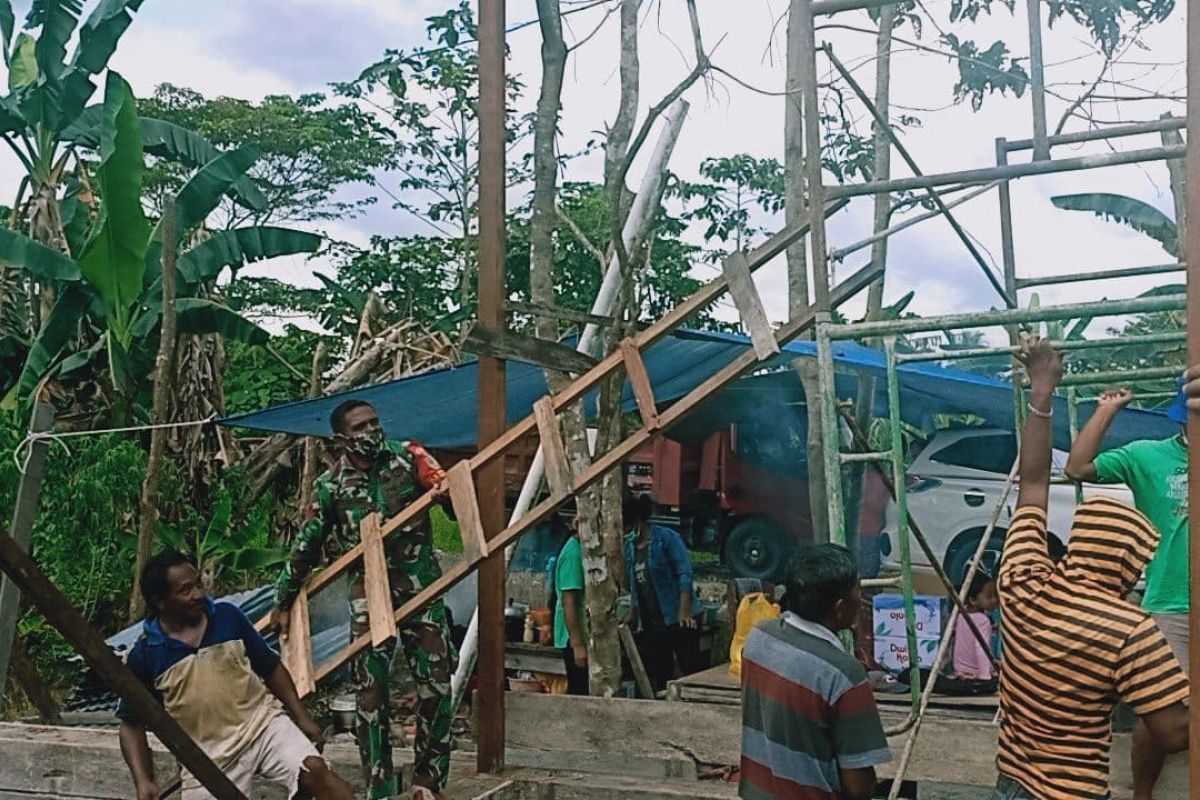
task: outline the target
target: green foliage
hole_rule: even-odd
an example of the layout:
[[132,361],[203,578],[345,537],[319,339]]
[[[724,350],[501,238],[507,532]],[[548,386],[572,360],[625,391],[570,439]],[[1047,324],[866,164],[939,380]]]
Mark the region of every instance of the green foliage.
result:
[[460,528],[457,522],[450,519],[440,506],[434,506],[430,512],[430,522],[432,526],[434,547],[438,551],[448,553],[462,553],[464,550],[462,542]]
[[981,52],[974,41],[960,40],[955,34],[945,34],[941,39],[954,53],[960,76],[954,87],[954,98],[957,103],[969,98],[973,111],[979,111],[986,95],[998,91],[1002,94],[1012,91],[1015,96],[1022,97],[1030,79],[1019,59],[1012,57],[1006,44],[998,40],[985,50]]
[[1154,239],[1173,257],[1182,257],[1178,226],[1173,219],[1149,204],[1131,197],[1107,193],[1085,193],[1052,197],[1051,202],[1059,209],[1090,212],[1105,220],[1112,220],[1123,224]]
[[109,72],[105,98],[100,150],[101,161],[97,168],[97,176],[104,202],[101,215],[79,259],[79,268],[87,282],[105,304],[111,330],[123,347],[128,348],[132,306],[141,293],[150,231],[150,225],[143,212],[141,200],[142,148],[133,95],[127,83],[114,72]]
[[[131,567],[136,545],[136,515],[146,456],[139,442],[134,438],[110,435],[72,439],[69,450],[53,445],[48,456],[39,512],[33,528],[33,555],[38,564],[78,609],[106,636],[122,627],[132,583]],[[30,611],[21,619],[20,630],[41,674],[56,686],[75,676],[75,665],[67,660],[74,652],[36,611]],[[0,516],[10,520],[20,477],[11,455],[24,433],[6,414],[0,420]]]
[[1138,27],[1165,21],[1175,9],[1175,0],[1049,0],[1050,11],[1048,21],[1051,27],[1060,18],[1065,15],[1087,28],[1106,56],[1111,56],[1115,53],[1123,38],[1123,25],[1130,20]]
[[227,414],[237,414],[253,411],[306,396],[308,390],[307,381],[301,377],[310,373],[313,353],[319,341],[325,340],[329,353],[328,363],[334,363],[340,355],[341,339],[321,336],[290,325],[283,334],[273,337],[273,348],[299,375],[289,370],[263,348],[235,341],[226,344],[226,366],[223,377]]
[[[765,228],[755,223],[752,217],[754,209],[772,215],[778,214],[784,207],[784,167],[774,158],[759,159],[748,154],[738,154],[733,156],[707,158],[700,165],[700,174],[707,183],[676,181],[672,189],[688,207],[681,215],[682,220],[706,224],[703,236],[706,241],[716,239],[723,243],[733,240],[734,250],[742,250],[750,239],[765,232]],[[708,260],[717,260],[729,254],[722,250]]]
[[288,550],[270,545],[271,512],[274,499],[267,493],[253,503],[248,514],[235,522],[232,493],[226,485],[218,488],[207,526],[200,524],[203,520],[189,519],[182,524],[159,523],[159,539],[161,544],[191,555],[195,560],[207,585],[214,588],[223,583],[225,578],[232,573],[259,573],[283,563],[288,558]]
[[[224,201],[218,215],[224,228],[240,224],[353,218],[374,201],[374,197],[347,200],[345,190],[356,185],[374,187],[376,173],[393,167],[397,147],[393,134],[357,105],[349,103],[330,104],[324,95],[269,96],[259,103],[228,97],[209,99],[189,89],[163,84],[157,89],[153,98],[140,102],[141,114],[186,131],[194,131],[219,148],[253,147],[261,156],[249,175],[263,200],[252,210]],[[146,186],[152,195],[162,195],[178,189],[187,178],[187,170],[169,161],[160,161],[152,167]],[[202,152],[188,162],[193,167],[211,161],[212,153]]]

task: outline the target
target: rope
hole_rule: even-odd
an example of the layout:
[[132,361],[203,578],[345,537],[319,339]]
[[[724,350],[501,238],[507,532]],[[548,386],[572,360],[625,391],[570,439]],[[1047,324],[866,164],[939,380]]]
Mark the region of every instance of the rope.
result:
[[218,415],[214,414],[206,419],[182,422],[110,428],[93,430],[60,432],[45,431],[41,432],[29,432],[23,440],[14,448],[13,455],[14,462],[22,476],[25,474],[33,446],[37,441],[49,441],[52,446],[56,444],[64,449],[69,457],[71,451],[64,439],[75,437],[104,435],[118,433],[125,433],[202,426],[210,424],[218,419]]

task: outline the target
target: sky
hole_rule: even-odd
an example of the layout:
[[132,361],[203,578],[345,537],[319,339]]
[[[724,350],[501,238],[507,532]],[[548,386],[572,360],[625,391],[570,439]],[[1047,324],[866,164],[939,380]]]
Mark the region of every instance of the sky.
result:
[[[111,63],[143,97],[160,83],[169,82],[201,92],[256,100],[270,94],[325,91],[331,82],[352,78],[389,48],[411,48],[424,42],[424,18],[448,7],[448,0],[204,0],[146,0]],[[703,158],[744,152],[782,160],[785,0],[696,0],[705,42],[714,62],[728,73],[694,85],[686,96],[691,108],[670,167],[684,178],[695,178]],[[1170,260],[1157,244],[1119,225],[1053,208],[1049,197],[1065,192],[1103,191],[1129,194],[1171,213],[1166,165],[1156,163],[1023,179],[1012,186],[1018,274],[1026,276],[1161,263]],[[957,68],[942,55],[915,48],[940,49],[939,32],[927,25],[919,36],[905,24],[893,58],[893,118],[902,113],[921,117],[922,126],[904,131],[904,140],[925,174],[994,165],[994,138],[1031,136],[1030,97],[990,95],[979,112],[951,101]],[[989,309],[999,300],[945,220],[934,218],[892,238],[885,301],[915,290],[911,311],[926,315]],[[576,41],[600,29],[570,56],[564,89],[560,150],[571,151],[599,132],[616,113],[618,41],[614,16],[602,25],[602,9],[590,9],[567,17],[567,40]],[[1108,70],[1097,93],[1112,96],[1183,95],[1184,23],[1181,7]],[[642,115],[691,68],[691,45],[683,0],[646,0],[641,27]],[[1102,64],[1086,30],[1068,18],[1045,30],[1049,119],[1052,130],[1069,104],[1099,75]],[[829,43],[870,92],[874,82],[872,22],[863,10],[820,20],[817,39]],[[1000,2],[976,24],[947,25],[949,0],[931,0],[925,5],[943,31],[978,40],[981,51],[1000,38],[1020,57],[1028,53],[1024,3],[1012,14]],[[422,224],[384,199],[364,217],[324,224],[324,233],[362,244],[371,236],[427,232]],[[998,271],[1001,259],[997,194],[991,192],[956,209],[956,215]],[[509,68],[528,86],[518,111],[532,111],[539,82],[539,32],[535,23],[511,32]],[[1042,289],[1042,305],[1131,296],[1164,280],[1128,279]],[[830,245],[839,248],[871,234],[871,199],[861,197],[829,222]],[[1152,99],[1095,103],[1095,117],[1107,121],[1153,119],[1165,111],[1183,114],[1183,103]],[[771,318],[782,319],[786,308],[785,267],[779,258],[755,277]],[[310,285],[313,262],[291,257],[256,266],[254,272]],[[565,179],[598,179],[603,164],[599,154],[570,163]],[[535,20],[534,0],[508,0],[508,27]],[[866,249],[835,266],[835,279],[846,276],[866,262]],[[1055,158],[1107,151],[1108,144],[1055,148]],[[1150,135],[1115,142],[1117,149],[1154,146],[1158,137]],[[0,181],[15,180],[16,164],[0,160]],[[865,109],[853,106],[860,133],[870,130]],[[715,267],[700,265],[694,273],[703,279],[715,275]],[[911,174],[894,155],[893,175]],[[1082,130],[1086,122],[1069,120],[1064,130]],[[631,170],[630,185],[640,180],[641,162]],[[510,195],[510,206],[522,201],[522,187]],[[824,80],[830,67],[822,57],[818,68]],[[861,300],[847,307],[851,317],[861,308]],[[1103,332],[1103,321],[1089,329],[1093,336]],[[564,0],[564,10],[586,4]],[[19,17],[29,5],[16,2]]]

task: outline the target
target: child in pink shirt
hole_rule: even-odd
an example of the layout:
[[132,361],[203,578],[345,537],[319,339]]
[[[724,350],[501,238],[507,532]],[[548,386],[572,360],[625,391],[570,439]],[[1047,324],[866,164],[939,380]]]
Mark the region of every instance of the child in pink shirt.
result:
[[[985,649],[976,638],[965,618],[960,615],[955,624],[952,665],[955,676],[963,679],[992,680],[997,677],[992,665],[990,648]],[[993,577],[978,570],[972,581],[965,603],[970,619],[986,641],[990,642],[992,637],[992,624],[988,613],[998,607],[999,601],[996,583]]]

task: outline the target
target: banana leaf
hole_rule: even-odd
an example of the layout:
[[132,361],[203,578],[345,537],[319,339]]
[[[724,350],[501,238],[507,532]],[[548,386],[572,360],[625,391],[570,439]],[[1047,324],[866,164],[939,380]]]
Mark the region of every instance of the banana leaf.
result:
[[1142,201],[1127,196],[1105,193],[1085,193],[1052,197],[1051,202],[1060,209],[1090,212],[1106,220],[1113,220],[1124,224],[1158,241],[1167,252],[1176,257],[1180,256],[1179,230],[1176,222],[1158,209]]
[[246,264],[279,256],[315,252],[320,246],[322,239],[316,234],[284,228],[265,226],[256,226],[217,232],[201,243],[187,251],[179,258],[178,267],[181,280],[188,283],[197,284],[217,277],[225,267],[237,269]]
[[0,260],[6,261],[12,266],[23,270],[36,280],[43,281],[78,281],[81,277],[80,267],[74,260],[22,234],[7,228],[0,228]]

